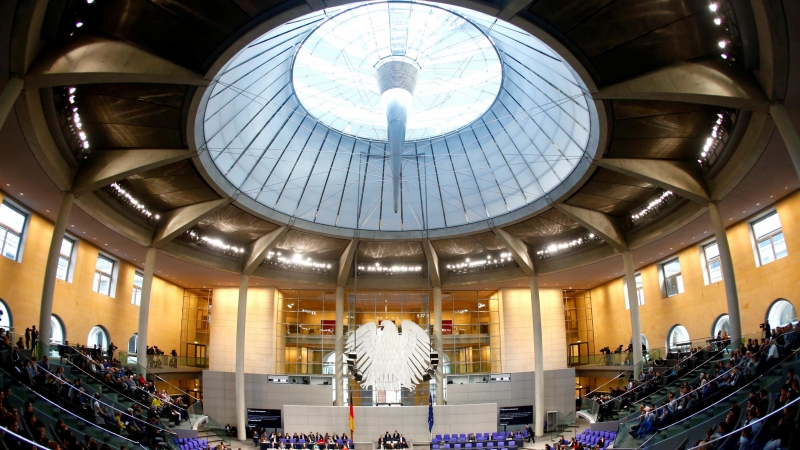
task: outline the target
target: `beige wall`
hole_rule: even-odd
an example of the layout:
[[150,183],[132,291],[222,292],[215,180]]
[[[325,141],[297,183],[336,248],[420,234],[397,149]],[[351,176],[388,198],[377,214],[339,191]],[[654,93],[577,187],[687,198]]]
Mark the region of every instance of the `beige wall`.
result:
[[[759,332],[758,325],[764,321],[767,310],[775,299],[784,298],[792,302],[796,309],[800,306],[800,198],[800,192],[796,192],[775,205],[781,220],[789,256],[757,268],[751,236],[749,220],[729,226],[727,233],[731,249],[739,297],[743,334],[750,334]],[[697,245],[692,245],[675,253],[680,259],[685,288],[684,293],[668,298],[662,298],[658,274],[658,264],[651,264],[641,268],[645,302],[640,308],[642,329],[648,340],[651,348],[665,347],[666,334],[675,323],[686,327],[692,339],[707,337],[711,334],[712,324],[719,315],[727,312],[725,289],[722,281],[705,286],[701,258],[701,248]],[[625,306],[622,279],[615,279],[591,290],[596,347],[626,345],[631,337],[630,320]]]
[[[130,303],[136,266],[124,260],[120,261],[114,298],[92,292],[92,285],[99,248],[86,241],[77,239],[77,256],[74,260],[74,274],[71,282],[57,280],[55,290],[53,312],[61,318],[66,328],[66,337],[71,344],[86,343],[91,328],[99,324],[107,329],[113,342],[122,350],[126,349],[129,338],[137,331],[139,307]],[[54,225],[39,214],[30,214],[22,257],[20,263],[0,256],[0,296],[9,306],[17,333],[24,333],[24,329],[38,323],[42,289],[47,256]],[[149,342],[167,351],[179,348],[179,337],[183,296],[183,288],[159,278],[154,278],[151,300]],[[5,194],[0,191],[0,202]]]
[[[501,346],[502,368],[503,372],[529,372],[535,370],[530,289],[502,289],[500,293],[501,301]],[[565,322],[562,289],[540,289],[540,304],[543,328],[543,343],[545,370],[567,368],[567,358]]]
[[[275,373],[276,358],[275,353],[275,325],[276,319],[275,314],[276,292],[275,288],[257,288],[249,287],[248,292],[245,343],[245,372],[259,374]],[[236,334],[236,327],[238,307],[238,288],[215,288],[212,295],[211,334],[209,349],[210,366],[208,370],[223,372],[235,372]]]

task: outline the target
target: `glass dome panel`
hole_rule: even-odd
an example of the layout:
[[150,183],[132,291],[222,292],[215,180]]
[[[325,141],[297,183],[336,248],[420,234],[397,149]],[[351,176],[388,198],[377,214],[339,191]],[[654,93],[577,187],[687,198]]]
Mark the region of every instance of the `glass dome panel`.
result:
[[[221,69],[206,92],[198,120],[200,152],[208,152],[205,164],[225,177],[235,191],[272,210],[300,220],[341,228],[388,231],[409,231],[455,227],[493,219],[532,204],[562,184],[583,159],[591,160],[596,149],[589,148],[594,112],[587,89],[559,55],[535,37],[517,27],[484,14],[448,5],[418,2],[375,2],[354,4],[318,11],[276,27],[246,46]],[[419,62],[422,71],[415,92],[402,154],[399,208],[395,214],[386,122],[372,64],[389,57]]]

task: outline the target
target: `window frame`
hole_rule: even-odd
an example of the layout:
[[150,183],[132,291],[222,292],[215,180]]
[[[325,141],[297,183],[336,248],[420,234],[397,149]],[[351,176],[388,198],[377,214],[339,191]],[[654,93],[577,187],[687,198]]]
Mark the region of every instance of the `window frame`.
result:
[[59,277],[58,269],[56,274],[56,278],[60,280],[72,283],[73,279],[74,271],[74,263],[77,257],[77,253],[78,239],[71,236],[65,234],[64,238],[62,240],[62,247],[63,245],[63,240],[70,241],[72,245],[70,253],[67,258],[63,253],[59,252],[59,263],[63,260],[67,260],[67,266],[66,271],[63,278]]
[[[658,264],[659,279],[663,298],[669,298],[685,293],[685,288],[682,276],[682,268],[679,255],[664,261]],[[675,275],[667,276],[665,270],[667,264],[677,261],[681,271]],[[673,294],[669,294],[668,283],[672,278],[676,279],[676,284],[677,292]]]
[[[638,301],[641,308],[645,303],[643,284],[643,278],[641,272],[636,272],[634,275],[634,279],[636,284],[637,296]],[[628,293],[627,284],[627,280],[623,276],[623,280],[624,296],[625,300],[626,310],[630,310],[630,303]]]
[[[783,231],[783,224],[777,209],[771,209],[753,219],[749,222],[751,241],[752,242],[756,267],[760,267],[767,264],[771,263],[788,256],[788,246],[786,243],[786,237]],[[755,226],[762,221],[766,220],[772,216],[776,216],[780,224],[779,228],[768,233],[760,237],[756,236]],[[772,260],[764,262],[762,256],[759,243],[769,240],[769,247],[772,254]],[[778,257],[775,251],[775,244],[773,240],[777,235],[781,235],[783,239],[785,248],[782,256]]]
[[[721,255],[719,251],[719,245],[717,239],[713,239],[699,245],[701,262],[703,270],[704,280],[705,285],[708,285],[724,281],[724,276],[721,265]],[[719,265],[719,279],[715,280],[712,280],[712,272],[711,265],[715,260]],[[717,256],[713,258],[709,259],[705,250],[712,245],[717,245]]]
[[[141,305],[141,298],[144,279],[144,273],[138,270],[134,270],[134,274],[132,290],[131,299],[131,304],[137,306],[137,307]],[[142,286],[136,286],[136,280],[137,276],[141,277],[142,281]]]
[[[116,291],[116,282],[118,277],[119,261],[109,255],[99,251],[96,261],[92,284],[92,291],[99,294],[114,298]],[[101,258],[112,263],[111,269],[109,273],[102,272],[96,267]],[[102,277],[104,276],[108,277],[108,292],[99,292],[100,285],[98,276]]]
[[19,241],[17,245],[16,256],[15,258],[11,258],[5,255],[4,247],[5,248],[7,234],[10,233],[17,236],[16,232],[12,231],[5,226],[0,222],[0,227],[3,231],[0,240],[0,255],[17,262],[21,264],[26,241],[28,228],[30,223],[31,213],[20,205],[8,198],[4,198],[0,203],[0,205],[3,205],[23,216],[23,221],[22,228],[18,236]]

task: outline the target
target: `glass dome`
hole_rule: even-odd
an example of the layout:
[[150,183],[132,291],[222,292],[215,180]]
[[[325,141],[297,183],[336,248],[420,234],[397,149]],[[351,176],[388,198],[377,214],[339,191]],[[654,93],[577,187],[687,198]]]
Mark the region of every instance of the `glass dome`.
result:
[[[445,229],[495,220],[544,198],[571,176],[582,160],[591,161],[596,153],[597,114],[586,87],[560,55],[526,31],[488,15],[449,5],[418,2],[372,2],[351,4],[315,12],[278,26],[250,43],[224,65],[204,94],[196,125],[197,144],[203,164],[220,186],[250,209],[274,220],[311,223],[345,230],[407,231]],[[406,73],[416,63],[419,72],[401,152],[386,142],[386,121],[373,65],[388,58],[402,59]]]
[[406,140],[424,139],[448,133],[468,125],[483,115],[496,99],[502,80],[502,68],[498,54],[487,36],[477,27],[457,14],[431,5],[400,2],[367,4],[347,10],[324,22],[309,35],[298,50],[293,67],[293,85],[300,102],[307,111],[325,125],[342,133],[372,140],[387,140],[387,127],[375,72],[380,62],[400,57],[413,63],[420,69],[406,131]]

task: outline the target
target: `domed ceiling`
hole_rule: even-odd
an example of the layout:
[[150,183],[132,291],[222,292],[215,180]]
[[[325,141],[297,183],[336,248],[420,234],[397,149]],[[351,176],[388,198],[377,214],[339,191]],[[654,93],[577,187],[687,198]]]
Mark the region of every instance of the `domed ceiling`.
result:
[[[597,134],[597,115],[586,87],[560,55],[529,33],[489,15],[451,6],[401,2],[373,2],[322,10],[283,24],[251,42],[223,67],[206,93],[198,120],[199,151],[208,153],[207,171],[219,170],[233,189],[230,193],[244,195],[267,208],[265,215],[281,220],[272,210],[292,219],[299,228],[305,222],[349,229],[384,231],[413,231],[455,227],[498,218],[536,202],[564,183],[582,159],[592,160],[597,142],[590,143],[590,134]],[[376,70],[385,61],[407,61],[418,74],[396,169],[390,163],[392,155]],[[398,206],[393,203],[393,182],[398,183]]]

